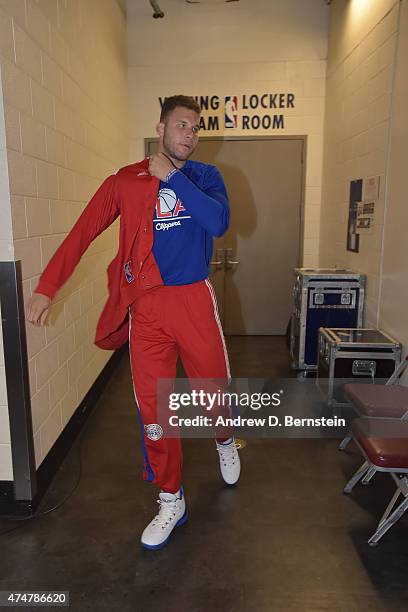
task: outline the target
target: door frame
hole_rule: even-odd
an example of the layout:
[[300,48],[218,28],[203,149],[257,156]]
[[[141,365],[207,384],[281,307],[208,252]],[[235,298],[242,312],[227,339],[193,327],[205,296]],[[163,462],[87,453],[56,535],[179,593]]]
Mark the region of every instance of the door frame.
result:
[[[206,135],[200,136],[199,140],[216,141],[257,141],[296,140],[300,140],[303,142],[301,163],[302,167],[301,186],[301,199],[299,211],[300,217],[298,244],[299,248],[298,255],[298,267],[303,267],[304,230],[305,216],[305,200],[306,178],[307,152],[307,143],[308,139],[307,135],[287,135],[265,136],[218,136]],[[148,148],[151,143],[157,143],[160,139],[157,137],[144,138],[144,151],[146,156],[148,153]]]

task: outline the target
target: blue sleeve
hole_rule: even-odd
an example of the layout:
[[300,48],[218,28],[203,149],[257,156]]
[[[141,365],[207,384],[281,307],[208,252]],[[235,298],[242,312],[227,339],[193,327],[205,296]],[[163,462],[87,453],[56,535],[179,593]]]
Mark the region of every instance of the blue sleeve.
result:
[[180,199],[186,209],[197,222],[208,232],[213,236],[219,237],[224,234],[228,227],[229,223],[229,205],[228,198],[224,182],[221,174],[216,167],[210,166],[206,172],[204,177],[203,186],[199,187],[181,171],[175,172],[170,178],[167,183],[174,191]]

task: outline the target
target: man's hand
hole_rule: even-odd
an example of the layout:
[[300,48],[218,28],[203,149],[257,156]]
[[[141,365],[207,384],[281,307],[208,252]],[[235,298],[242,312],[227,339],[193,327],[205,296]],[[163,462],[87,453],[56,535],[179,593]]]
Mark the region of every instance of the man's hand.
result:
[[51,300],[49,297],[39,293],[33,293],[26,310],[26,319],[33,324],[43,326],[48,315],[51,305]]
[[156,177],[163,181],[164,181],[167,176],[169,172],[175,168],[174,166],[166,156],[164,153],[159,153],[150,155],[149,160],[149,171],[151,175]]

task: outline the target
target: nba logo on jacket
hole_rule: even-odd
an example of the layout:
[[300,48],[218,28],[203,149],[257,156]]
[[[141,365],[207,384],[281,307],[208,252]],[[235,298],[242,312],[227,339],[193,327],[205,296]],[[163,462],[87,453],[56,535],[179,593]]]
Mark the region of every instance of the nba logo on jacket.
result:
[[133,282],[134,278],[132,270],[132,266],[131,261],[129,261],[124,264],[124,271],[127,282],[129,283]]
[[224,122],[225,128],[236,128],[238,123],[238,96],[225,96],[224,101]]

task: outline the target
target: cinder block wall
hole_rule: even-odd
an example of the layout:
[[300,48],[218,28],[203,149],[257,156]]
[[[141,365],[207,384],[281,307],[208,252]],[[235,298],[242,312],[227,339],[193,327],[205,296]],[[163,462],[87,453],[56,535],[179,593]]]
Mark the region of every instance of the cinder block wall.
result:
[[[407,153],[408,119],[407,113],[408,103],[408,1],[404,0],[401,5],[401,10],[396,68],[391,117],[390,152],[388,172],[387,205],[381,279],[380,304],[380,313],[379,324],[399,339],[407,351],[408,343],[407,305],[408,301],[408,261],[407,238],[408,216],[407,196],[408,190]],[[408,382],[407,372],[404,379]]]
[[[0,0],[0,51],[10,195],[8,206],[11,210],[14,257],[22,260],[25,301],[29,298],[44,267],[104,178],[129,161],[127,106],[127,46],[126,19],[122,3],[115,0]],[[110,352],[102,351],[93,346],[95,324],[106,297],[106,265],[116,253],[116,224],[93,243],[76,272],[57,296],[50,319],[50,325],[45,328],[27,327],[29,367],[36,463],[40,464],[110,356]],[[0,472],[0,480],[12,479],[11,464]],[[4,404],[0,409],[0,424],[7,419]],[[4,388],[4,375],[0,364],[0,390]],[[5,400],[0,392],[0,405]]]
[[[374,0],[367,2],[337,0],[331,5],[324,145],[323,180],[319,261],[321,266],[346,266],[368,275],[365,325],[377,325],[379,318],[379,294],[385,217],[387,168],[389,148],[391,105],[395,68],[400,2],[393,0]],[[350,181],[371,176],[380,176],[380,196],[376,206],[374,227],[371,234],[360,235],[360,250],[358,254],[346,250],[346,244]]]
[[[9,204],[10,200],[7,161],[7,156],[3,101],[1,77],[1,64],[0,67],[0,260],[4,261],[8,261],[12,260],[14,251],[13,247],[11,213]],[[7,394],[4,359],[2,329],[0,324],[0,480],[11,479],[12,475],[12,462],[10,440],[10,435]],[[2,33],[0,28],[0,49],[2,41]],[[0,305],[0,316],[1,314],[1,303]]]

